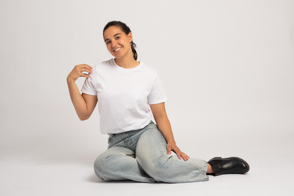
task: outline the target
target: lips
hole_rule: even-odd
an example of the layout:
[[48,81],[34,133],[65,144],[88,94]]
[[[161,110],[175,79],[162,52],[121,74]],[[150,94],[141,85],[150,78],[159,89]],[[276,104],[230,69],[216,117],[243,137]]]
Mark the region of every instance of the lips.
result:
[[121,50],[121,48],[115,48],[117,49],[113,50],[113,52],[117,52]]

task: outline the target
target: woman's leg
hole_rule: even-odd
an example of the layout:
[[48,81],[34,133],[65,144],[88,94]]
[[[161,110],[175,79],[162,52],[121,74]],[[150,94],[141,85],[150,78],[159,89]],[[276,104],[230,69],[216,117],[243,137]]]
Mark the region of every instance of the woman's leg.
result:
[[182,182],[187,182],[208,181],[209,179],[206,173],[208,169],[208,166],[206,161],[200,159],[190,158],[186,161],[180,159],[175,155],[167,154],[166,144],[167,144],[162,134],[158,129],[157,125],[153,123],[153,128],[146,130],[141,136],[138,141],[136,149],[136,158],[138,162],[147,174],[153,178],[158,182],[169,182],[173,183]]
[[142,182],[155,182],[155,180],[148,176],[137,162],[134,156],[134,152],[128,148],[122,147],[117,147],[113,146],[97,157],[94,163],[94,169],[97,176],[101,179],[105,181],[118,180],[132,180]]

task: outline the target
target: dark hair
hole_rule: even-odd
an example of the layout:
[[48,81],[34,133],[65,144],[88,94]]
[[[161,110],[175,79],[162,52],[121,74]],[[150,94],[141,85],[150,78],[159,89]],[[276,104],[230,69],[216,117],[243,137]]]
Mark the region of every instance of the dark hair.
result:
[[[111,21],[107,23],[103,30],[103,34],[105,30],[112,26],[115,26],[120,27],[123,32],[127,35],[131,32],[130,28],[124,23],[120,21]],[[135,51],[136,45],[133,41],[132,39],[131,44],[131,46],[133,54],[134,59],[137,60],[138,56],[136,49]]]

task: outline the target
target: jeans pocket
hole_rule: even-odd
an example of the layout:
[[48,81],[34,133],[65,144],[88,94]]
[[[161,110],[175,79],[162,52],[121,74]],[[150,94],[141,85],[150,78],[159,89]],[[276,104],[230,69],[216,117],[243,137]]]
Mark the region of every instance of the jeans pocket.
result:
[[112,134],[110,134],[108,140],[108,145],[113,139],[114,135]]

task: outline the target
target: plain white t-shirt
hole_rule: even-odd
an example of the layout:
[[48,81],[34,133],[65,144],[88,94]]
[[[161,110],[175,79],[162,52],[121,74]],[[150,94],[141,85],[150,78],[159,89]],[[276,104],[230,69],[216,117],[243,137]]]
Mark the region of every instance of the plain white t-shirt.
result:
[[99,63],[92,67],[92,71],[89,78],[86,78],[80,92],[91,95],[97,95],[98,101],[98,109],[100,116],[100,130],[102,134],[113,134],[140,129],[148,125],[152,118],[152,113],[149,104],[155,104],[167,101],[167,98],[162,84],[158,74],[154,68],[147,65],[141,61],[139,65],[133,68],[127,69],[128,68],[123,68],[116,64],[114,58],[110,59],[110,60]]

